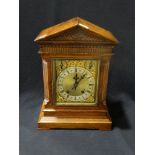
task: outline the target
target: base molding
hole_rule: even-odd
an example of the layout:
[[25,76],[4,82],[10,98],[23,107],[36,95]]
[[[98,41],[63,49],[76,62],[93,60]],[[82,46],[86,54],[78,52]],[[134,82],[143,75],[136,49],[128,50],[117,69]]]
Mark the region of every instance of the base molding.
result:
[[61,115],[48,116],[44,115],[44,110],[45,108],[43,103],[39,117],[38,124],[38,128],[41,129],[92,129],[107,130],[111,130],[112,128],[112,122],[110,117],[109,114],[105,116],[100,113],[100,115],[96,116],[88,116],[81,115],[74,117],[74,115],[70,116],[59,116]]

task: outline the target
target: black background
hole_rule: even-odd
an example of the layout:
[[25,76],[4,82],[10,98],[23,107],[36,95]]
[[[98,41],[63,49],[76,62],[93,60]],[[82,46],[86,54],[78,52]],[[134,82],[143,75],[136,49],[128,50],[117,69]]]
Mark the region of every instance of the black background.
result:
[[[134,78],[135,74],[134,69],[135,56],[134,49],[135,36],[134,29],[135,21],[134,4],[134,0],[36,0],[38,1],[30,0],[20,0],[20,155],[35,155],[33,154],[41,155],[93,155],[134,155],[134,101],[135,87]],[[89,130],[53,130],[43,131],[37,130],[37,121],[43,98],[42,65],[40,57],[38,53],[38,46],[33,41],[40,31],[45,28],[77,16],[83,18],[95,24],[105,28],[112,32],[118,39],[120,43],[114,50],[115,55],[113,56],[110,67],[108,89],[108,95],[107,99],[110,112],[113,122],[113,130],[109,132],[105,131]]]

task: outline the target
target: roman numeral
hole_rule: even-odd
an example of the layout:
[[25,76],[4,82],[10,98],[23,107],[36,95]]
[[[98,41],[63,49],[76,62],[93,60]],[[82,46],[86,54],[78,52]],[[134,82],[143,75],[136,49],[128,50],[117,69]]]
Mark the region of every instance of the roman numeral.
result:
[[95,84],[90,84],[88,85],[93,86]]
[[63,93],[64,91],[65,90],[61,90],[60,93]]
[[67,69],[67,73],[70,74],[68,70]]
[[77,68],[75,66],[75,72],[77,72]]
[[89,90],[86,91],[89,93],[91,93],[91,91]]

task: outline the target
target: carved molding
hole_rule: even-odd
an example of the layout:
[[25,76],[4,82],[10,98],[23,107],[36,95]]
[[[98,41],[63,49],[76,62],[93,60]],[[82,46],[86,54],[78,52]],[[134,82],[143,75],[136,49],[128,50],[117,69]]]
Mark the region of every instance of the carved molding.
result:
[[102,56],[110,55],[110,57],[113,53],[112,54],[112,49],[110,48],[103,48],[93,47],[89,47],[85,48],[85,47],[78,48],[62,47],[64,48],[52,46],[41,46],[40,49],[39,53],[43,55],[50,55],[51,57],[68,56],[95,56],[99,57],[99,56],[103,57]]
[[65,42],[69,41],[76,42],[76,41],[85,42],[85,41],[90,43],[99,42],[105,43],[110,41],[102,37],[97,34],[95,34],[95,33],[82,28],[82,27],[77,26],[75,27],[70,29],[66,31],[60,33],[55,36],[50,36],[43,41],[67,41]]

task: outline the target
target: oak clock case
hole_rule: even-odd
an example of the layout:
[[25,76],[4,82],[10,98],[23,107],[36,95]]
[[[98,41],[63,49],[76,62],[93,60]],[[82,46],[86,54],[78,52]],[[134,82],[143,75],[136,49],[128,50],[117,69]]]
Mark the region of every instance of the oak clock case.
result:
[[112,48],[119,42],[112,33],[79,17],[76,17],[69,20],[51,27],[42,30],[36,38],[35,41],[39,46],[39,53],[41,57],[43,66],[44,97],[44,98],[38,121],[38,129],[73,128],[93,129],[108,130],[112,130],[112,121],[109,114],[107,106],[106,97],[107,93],[108,73],[111,56],[113,55]]

